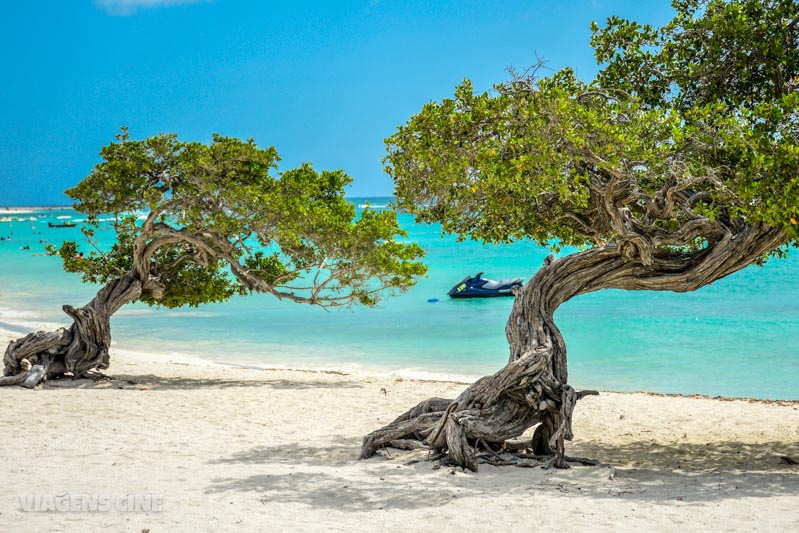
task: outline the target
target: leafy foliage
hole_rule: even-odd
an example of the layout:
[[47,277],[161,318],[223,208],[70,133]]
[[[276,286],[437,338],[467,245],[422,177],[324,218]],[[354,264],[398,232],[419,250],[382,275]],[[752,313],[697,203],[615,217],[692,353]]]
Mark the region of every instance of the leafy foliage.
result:
[[92,227],[84,231],[91,240],[102,216],[111,215],[118,239],[110,250],[94,249],[84,256],[75,242],[65,242],[60,251],[66,271],[81,272],[85,281],[102,283],[130,271],[136,271],[146,290],[140,299],[152,305],[175,307],[222,300],[251,291],[264,292],[299,302],[328,306],[359,304],[375,305],[384,291],[405,292],[426,269],[418,260],[424,254],[418,245],[395,241],[405,235],[392,211],[375,212],[367,210],[357,219],[354,206],[344,198],[344,188],[352,179],[342,171],[316,171],[308,164],[283,172],[277,172],[278,155],[273,146],[262,150],[253,142],[215,135],[210,144],[179,141],[174,134],[163,134],[142,140],[131,140],[124,127],[117,140],[102,148],[101,160],[88,177],[67,192],[75,201],[75,208],[86,214]]
[[799,103],[799,4],[790,0],[674,0],[675,18],[661,29],[612,16],[603,28],[594,24],[592,45],[602,69],[594,80],[580,81],[568,67],[546,78],[536,78],[537,67],[518,74],[488,92],[476,93],[469,79],[457,87],[454,98],[429,103],[388,139],[387,171],[395,180],[398,205],[424,221],[441,221],[443,230],[485,241],[506,242],[528,237],[555,248],[565,245],[590,246],[616,242],[626,255],[646,261],[659,250],[695,251],[715,242],[741,224],[764,224],[785,230],[785,241],[796,245],[799,213]]

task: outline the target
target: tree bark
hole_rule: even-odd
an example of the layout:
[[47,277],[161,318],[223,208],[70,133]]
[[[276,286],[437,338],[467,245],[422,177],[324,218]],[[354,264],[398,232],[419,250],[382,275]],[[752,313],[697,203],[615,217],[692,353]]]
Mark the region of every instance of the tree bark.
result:
[[49,332],[40,331],[9,343],[4,356],[4,377],[0,379],[0,385],[21,385],[30,389],[47,378],[57,374],[71,373],[76,377],[84,375],[91,370],[103,370],[109,368],[109,349],[111,341],[110,318],[122,306],[137,299],[142,293],[142,284],[137,274],[132,271],[107,283],[88,304],[80,308],[64,305],[62,310],[74,320],[71,327]]
[[535,454],[553,456],[550,465],[567,468],[564,440],[572,440],[572,414],[577,400],[582,396],[569,385],[565,342],[552,317],[559,306],[575,296],[603,289],[692,291],[739,270],[786,241],[782,230],[763,226],[741,224],[701,250],[690,252],[655,250],[645,261],[630,255],[628,243],[610,244],[556,259],[549,257],[528,284],[518,292],[505,330],[511,353],[507,365],[493,375],[481,378],[453,400],[434,398],[421,403],[386,426],[366,436],[361,449],[361,459],[371,457],[377,449],[397,440],[418,439],[436,451],[446,453],[452,463],[477,472],[475,452],[478,441],[499,446],[537,424],[531,446]]

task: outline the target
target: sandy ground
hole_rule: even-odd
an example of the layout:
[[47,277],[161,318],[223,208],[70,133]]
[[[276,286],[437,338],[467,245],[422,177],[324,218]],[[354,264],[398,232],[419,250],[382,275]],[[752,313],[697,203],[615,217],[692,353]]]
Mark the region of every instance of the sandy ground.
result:
[[[464,384],[293,371],[237,368],[192,360],[113,351],[111,371],[117,380],[97,384],[85,381],[51,382],[41,390],[1,387],[0,531],[405,531],[504,531],[550,527],[572,531],[799,531],[799,467],[780,462],[783,455],[799,460],[799,402],[770,402],[607,393],[581,401],[574,415],[575,440],[568,447],[569,454],[596,458],[616,466],[617,477],[611,482],[607,468],[576,466],[569,470],[481,466],[478,475],[419,461],[419,453],[393,451],[366,461],[357,460],[361,438],[414,404],[431,396],[455,397]],[[87,504],[92,496],[109,501],[107,511],[35,511],[50,502]],[[125,510],[138,498],[139,510]]]

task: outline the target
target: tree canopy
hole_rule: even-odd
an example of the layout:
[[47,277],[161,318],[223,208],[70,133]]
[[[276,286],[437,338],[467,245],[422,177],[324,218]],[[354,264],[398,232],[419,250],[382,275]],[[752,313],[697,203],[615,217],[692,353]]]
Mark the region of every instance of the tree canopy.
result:
[[65,242],[60,251],[66,270],[81,273],[85,281],[104,283],[132,270],[136,272],[145,289],[139,298],[149,304],[173,307],[225,300],[233,295],[254,291],[325,307],[358,304],[375,305],[384,291],[406,291],[426,269],[418,260],[424,253],[417,245],[398,241],[405,235],[392,211],[365,210],[358,218],[354,206],[344,198],[344,188],[352,179],[341,170],[316,172],[309,163],[287,171],[277,171],[279,156],[274,147],[260,148],[254,142],[215,135],[210,144],[180,141],[175,134],[162,134],[142,140],[132,140],[124,128],[115,141],[101,149],[102,160],[86,178],[66,193],[75,200],[75,209],[88,215],[90,239],[108,214],[118,238],[109,251],[96,246],[81,257],[77,242]]
[[[540,64],[485,92],[476,92],[468,79],[456,88],[454,98],[429,103],[388,139],[387,171],[395,179],[398,204],[424,221],[440,221],[446,231],[486,241],[505,242],[532,236],[541,245],[589,247],[615,241],[626,256],[649,263],[656,250],[698,250],[718,240],[737,224],[759,224],[784,231],[780,243],[797,244],[799,209],[799,39],[799,4],[784,0],[674,0],[674,20],[660,28],[612,16],[604,27],[593,26],[592,46],[601,69],[593,80],[580,81],[569,67],[542,78]],[[784,249],[777,245],[769,253],[781,253]]]
[[445,231],[485,241],[506,242],[528,237],[556,249],[567,245],[582,248],[558,259],[551,256],[517,295],[505,330],[510,352],[507,366],[467,387],[456,399],[427,399],[363,440],[362,457],[371,457],[380,446],[406,445],[405,440],[420,440],[453,463],[475,470],[479,461],[530,466],[528,453],[509,458],[505,441],[536,425],[530,447],[536,456],[552,455],[547,465],[568,467],[564,441],[572,439],[572,416],[577,400],[593,391],[577,392],[569,385],[565,342],[553,318],[560,305],[579,295],[604,289],[692,291],[799,244],[797,221],[799,201],[799,3],[783,0],[674,0],[675,18],[661,28],[613,17],[601,28],[594,24],[592,45],[601,69],[593,80],[579,80],[569,68],[539,78],[540,64],[485,92],[476,92],[468,79],[456,88],[454,97],[428,104],[388,139],[387,171],[395,178],[397,203],[423,221],[440,221]]

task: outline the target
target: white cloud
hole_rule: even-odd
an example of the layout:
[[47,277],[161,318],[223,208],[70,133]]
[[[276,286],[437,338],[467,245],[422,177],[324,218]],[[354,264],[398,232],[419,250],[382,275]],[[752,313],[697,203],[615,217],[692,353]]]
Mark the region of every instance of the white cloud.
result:
[[181,4],[188,4],[197,3],[210,0],[95,0],[96,5],[111,15],[118,16],[125,16],[130,15],[141,9],[145,9],[169,6]]

